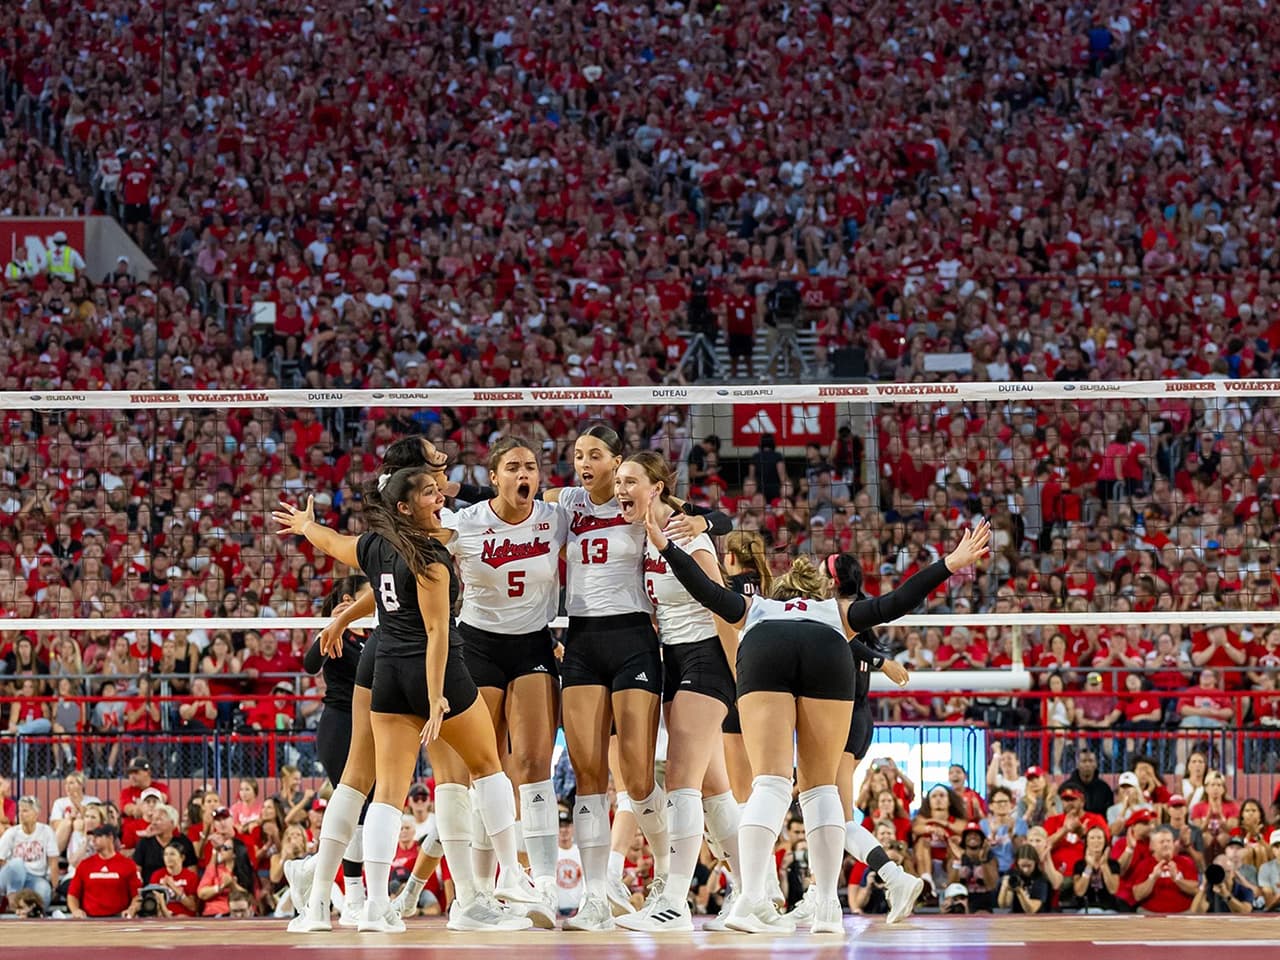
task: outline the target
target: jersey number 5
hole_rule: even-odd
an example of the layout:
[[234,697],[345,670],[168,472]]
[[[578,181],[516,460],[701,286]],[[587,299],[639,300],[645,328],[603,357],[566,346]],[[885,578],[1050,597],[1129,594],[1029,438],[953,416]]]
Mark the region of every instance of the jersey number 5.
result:
[[508,575],[508,596],[512,598],[524,596],[525,591],[525,580],[526,572],[521,570],[511,570]]
[[392,612],[400,610],[400,604],[393,575],[389,573],[385,573],[380,576],[379,587],[380,597],[383,609],[387,612]]
[[581,542],[582,564],[607,564],[609,540],[602,538],[588,540],[584,538]]

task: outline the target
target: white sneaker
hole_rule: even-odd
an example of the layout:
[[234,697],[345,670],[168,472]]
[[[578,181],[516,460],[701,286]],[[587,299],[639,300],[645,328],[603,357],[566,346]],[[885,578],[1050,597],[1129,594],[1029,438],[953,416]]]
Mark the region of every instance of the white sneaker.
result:
[[542,877],[532,880],[539,898],[536,903],[519,905],[523,908],[523,913],[531,920],[536,928],[545,929],[555,929],[559,906],[556,882],[554,877]]
[[491,894],[498,900],[505,903],[536,904],[541,901],[541,894],[527,873],[522,869],[511,873],[503,871],[496,886]]
[[635,908],[632,904],[630,892],[620,879],[612,878],[607,883],[606,890],[608,903],[611,909],[611,915],[615,917],[635,912]]
[[621,917],[616,920],[617,926],[634,931],[653,933],[678,932],[692,932],[694,928],[691,914],[687,901],[674,902],[661,898],[641,911]]
[[532,926],[532,921],[527,917],[515,915],[501,905],[497,900],[486,894],[479,894],[465,905],[456,899],[450,910],[446,929],[454,931],[516,931],[528,929]]
[[566,930],[596,932],[613,930],[617,927],[609,903],[597,896],[587,896],[574,916],[566,920],[562,928]]
[[776,906],[779,911],[785,908],[786,901],[786,897],[781,888],[776,872],[772,872],[770,880],[770,885],[767,894],[768,899]]
[[810,923],[810,933],[815,934],[837,934],[841,935],[845,933],[843,917],[843,911],[837,898],[825,901],[815,902]]
[[910,916],[924,888],[924,880],[904,872],[886,883],[886,895],[889,906],[887,924],[895,924]]
[[309,903],[311,890],[313,885],[316,865],[314,856],[308,856],[304,858],[286,861],[283,868],[286,883],[289,888],[292,902],[296,905],[302,905],[298,912],[305,913],[305,906]]
[[726,920],[726,927],[730,930],[749,933],[792,933],[795,929],[794,923],[789,917],[778,912],[771,901],[764,899],[752,902],[744,896],[736,900],[730,913]]
[[733,887],[724,899],[721,909],[717,916],[709,920],[704,924],[702,929],[709,932],[724,932],[729,929],[726,925],[727,919],[738,896],[738,890]]
[[816,890],[816,885],[809,885],[801,901],[786,916],[790,917],[797,928],[810,926],[813,920],[818,902]]
[[348,900],[344,905],[338,921],[339,926],[347,928],[358,928],[364,913],[364,903],[358,905],[353,903]]
[[662,876],[657,876],[652,881],[647,892],[645,902],[638,912],[647,914],[658,908],[664,901],[666,878]]
[[406,903],[407,888],[402,888],[400,892],[395,899],[391,902],[390,911],[402,920],[404,919],[411,918],[417,914],[418,907],[416,902],[410,904]]
[[403,933],[406,929],[402,919],[388,907],[379,914],[374,914],[371,909],[373,905],[372,901],[366,901],[357,925],[358,932],[397,933]]
[[304,908],[301,912],[290,920],[287,928],[289,932],[302,934],[324,932],[329,932],[332,928],[330,920],[328,916],[313,915],[308,906]]

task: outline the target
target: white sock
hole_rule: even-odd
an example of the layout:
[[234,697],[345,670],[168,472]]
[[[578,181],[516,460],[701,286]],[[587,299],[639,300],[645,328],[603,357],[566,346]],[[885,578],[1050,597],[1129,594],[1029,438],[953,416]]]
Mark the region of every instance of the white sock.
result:
[[344,893],[346,902],[353,910],[362,908],[366,898],[365,886],[363,876],[359,875],[344,876]]
[[666,798],[663,789],[655,783],[651,793],[642,800],[632,800],[632,805],[639,825],[649,843],[654,859],[654,872],[656,877],[667,877],[670,867],[670,839],[666,814]]
[[767,880],[771,872],[777,878],[773,850],[791,803],[791,780],[782,777],[763,775],[754,778],[750,797],[745,806],[739,832],[742,890],[744,899],[755,900],[765,899],[771,887]]
[[668,826],[670,835],[669,866],[665,896],[670,902],[683,902],[687,897],[702,844],[704,822],[700,790],[682,787],[668,794]]
[[621,880],[625,866],[625,858],[624,853],[611,849],[608,858],[608,871],[607,875],[610,880]]
[[411,874],[404,887],[404,902],[406,906],[415,906],[425,885],[425,880],[417,877],[415,874]]
[[518,835],[516,828],[514,791],[510,780],[504,772],[501,771],[473,782],[478,807],[503,872],[510,874],[512,883],[516,883],[524,871],[518,859],[519,846]]
[[606,897],[610,844],[610,825],[605,794],[578,795],[575,801],[574,828],[582,862],[585,889],[588,896]]
[[[872,833],[859,823],[851,820],[845,824],[845,850],[857,859],[871,866],[873,860],[882,861],[879,867],[871,867],[884,881],[903,874],[901,866],[890,859]],[[874,851],[879,851],[879,856],[872,855]]]
[[702,802],[706,829],[714,844],[718,846],[723,853],[728,870],[737,878],[740,870],[739,829],[741,818],[740,808],[730,791],[719,795],[704,798]]
[[802,792],[799,797],[806,830],[810,861],[819,899],[824,903],[836,899],[839,873],[843,860],[845,835],[843,806],[840,801],[838,790],[834,784],[818,786]]
[[535,783],[522,785],[519,789],[520,793],[521,821],[525,846],[528,855],[532,875],[536,878],[555,877],[558,860],[558,808],[552,780],[545,780]]
[[476,896],[476,882],[471,857],[471,801],[468,789],[460,783],[437,784],[436,793],[436,826],[454,884],[456,896],[464,905],[471,902]]
[[364,805],[365,796],[346,784],[339,784],[331,795],[322,820],[319,843],[317,847],[315,875],[308,908],[313,916],[323,918],[329,917],[331,889],[341,861],[359,823],[360,813]]
[[389,906],[389,879],[391,863],[394,858],[402,815],[400,808],[384,803],[374,803],[370,805],[366,813],[364,837],[365,869],[367,880],[367,914],[372,917],[379,917],[386,913]]

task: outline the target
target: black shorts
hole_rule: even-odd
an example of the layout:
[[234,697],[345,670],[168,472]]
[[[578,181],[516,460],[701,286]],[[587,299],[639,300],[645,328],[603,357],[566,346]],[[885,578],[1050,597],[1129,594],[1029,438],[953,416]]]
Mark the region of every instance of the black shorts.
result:
[[788,621],[768,620],[752,628],[739,646],[737,658],[737,692],[739,699],[752,692],[780,692],[807,698],[846,701],[854,700],[854,662],[847,640],[830,627],[813,621]]
[[728,352],[730,357],[751,357],[753,350],[753,342],[754,338],[752,334],[742,334],[728,333]]
[[[416,716],[426,720],[430,713],[423,654],[404,657],[380,656],[376,658],[371,695],[372,712]],[[478,691],[466,667],[461,647],[450,645],[446,666],[443,694],[448,703],[449,711],[446,718],[459,715],[471,706],[478,697]]]
[[352,712],[326,704],[321,716],[316,731],[316,752],[331,783],[336,786],[341,780],[350,748],[352,727]]
[[711,697],[730,707],[735,703],[735,684],[720,639],[715,636],[703,640],[690,643],[664,645],[662,649],[663,669],[663,702],[670,702],[680,692],[693,692]]
[[151,221],[152,217],[151,208],[149,203],[144,203],[140,204],[126,204],[124,207],[124,221],[128,226],[137,223],[147,223]]
[[648,614],[636,613],[601,617],[570,617],[564,643],[565,649],[560,669],[563,687],[582,686],[604,686],[614,692],[638,688],[659,696],[662,688],[662,664],[658,640]]
[[722,733],[726,735],[734,735],[741,736],[742,732],[740,716],[735,698],[734,704],[730,705],[728,713],[722,723]]
[[870,708],[870,701],[865,698],[855,700],[850,726],[850,729],[844,752],[858,759],[865,757],[871,743],[874,725]]
[[471,626],[465,623],[458,623],[458,630],[464,641],[465,660],[467,668],[478,687],[491,687],[504,690],[517,678],[532,674],[541,674],[556,678],[560,675],[554,654],[554,644],[548,627],[531,634],[515,635],[502,635]]
[[355,686],[370,690],[373,684],[374,666],[376,660],[380,631],[376,626],[367,637],[358,662],[355,679]]

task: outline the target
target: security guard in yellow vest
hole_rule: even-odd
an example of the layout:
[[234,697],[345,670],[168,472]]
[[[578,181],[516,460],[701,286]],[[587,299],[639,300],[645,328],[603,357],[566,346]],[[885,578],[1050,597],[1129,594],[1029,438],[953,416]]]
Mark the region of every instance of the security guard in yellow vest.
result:
[[48,263],[47,272],[51,278],[60,279],[69,284],[74,282],[78,271],[83,271],[87,268],[85,262],[79,253],[68,244],[65,232],[57,231],[52,238],[54,246],[48,253]]

